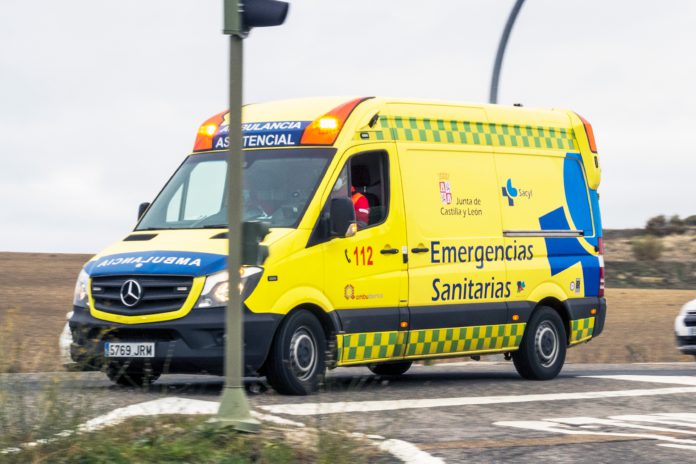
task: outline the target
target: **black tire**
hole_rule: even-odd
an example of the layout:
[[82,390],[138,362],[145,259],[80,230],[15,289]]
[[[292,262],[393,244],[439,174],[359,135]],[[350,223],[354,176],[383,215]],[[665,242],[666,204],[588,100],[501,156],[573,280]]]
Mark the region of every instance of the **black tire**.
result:
[[567,342],[567,337],[563,322],[556,311],[548,307],[539,307],[532,315],[527,325],[519,350],[512,353],[513,362],[517,371],[523,378],[531,380],[549,380],[555,378],[561,370],[565,361]]
[[160,373],[156,372],[151,369],[144,367],[140,369],[135,369],[131,368],[127,365],[111,364],[106,367],[105,373],[110,380],[119,385],[127,387],[133,387],[146,388],[153,384],[160,376]]
[[325,372],[326,350],[326,336],[320,323],[314,315],[305,310],[299,310],[284,320],[275,337],[266,366],[266,373],[268,382],[278,393],[292,395],[307,395],[317,390]]
[[399,376],[403,374],[408,371],[412,364],[411,360],[404,362],[384,363],[378,364],[374,364],[368,365],[369,370],[375,374],[385,376]]

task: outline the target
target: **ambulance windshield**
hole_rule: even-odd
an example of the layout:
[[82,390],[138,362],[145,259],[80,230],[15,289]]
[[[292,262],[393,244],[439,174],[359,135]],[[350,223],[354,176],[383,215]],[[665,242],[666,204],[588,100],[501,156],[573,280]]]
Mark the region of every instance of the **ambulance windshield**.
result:
[[[270,222],[271,227],[296,227],[325,172],[336,149],[315,148],[256,150],[245,151],[243,198],[243,221],[258,220]],[[191,155],[181,166],[160,193],[135,230],[227,228],[227,202],[225,192],[227,173],[227,153],[219,153]]]

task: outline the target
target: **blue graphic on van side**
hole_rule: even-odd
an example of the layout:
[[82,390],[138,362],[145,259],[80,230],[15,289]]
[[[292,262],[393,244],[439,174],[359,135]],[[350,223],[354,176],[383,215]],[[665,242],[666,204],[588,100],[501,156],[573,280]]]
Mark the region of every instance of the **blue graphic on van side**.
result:
[[[579,238],[563,237],[544,238],[546,244],[548,261],[551,269],[551,275],[554,276],[579,262],[581,264],[585,286],[585,296],[599,296],[599,276],[600,272],[599,257],[590,254],[581,244]],[[563,207],[559,207],[539,219],[541,230],[570,230]]]
[[582,165],[582,159],[580,155],[576,153],[567,153],[564,163],[563,171],[564,187],[566,203],[568,206],[568,211],[576,229],[583,231],[586,237],[590,237],[594,236],[592,214],[590,207],[588,192]]
[[226,255],[177,251],[145,251],[139,252],[116,254],[103,257],[91,262],[85,267],[85,271],[91,276],[146,274],[153,275],[182,275],[196,277],[211,274],[226,269],[227,263]]

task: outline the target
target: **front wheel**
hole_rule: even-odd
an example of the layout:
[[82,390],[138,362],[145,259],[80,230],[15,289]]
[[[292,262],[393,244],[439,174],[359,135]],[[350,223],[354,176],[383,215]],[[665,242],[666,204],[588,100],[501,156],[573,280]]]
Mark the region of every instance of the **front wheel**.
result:
[[563,323],[557,312],[548,307],[540,307],[532,315],[527,325],[519,350],[512,354],[513,361],[517,371],[522,377],[532,380],[549,380],[555,378],[562,368],[565,360],[567,339]]
[[270,385],[280,394],[305,395],[316,391],[325,371],[326,347],[326,338],[321,324],[313,314],[305,310],[300,310],[290,315],[283,323],[276,335],[267,364],[267,379]]

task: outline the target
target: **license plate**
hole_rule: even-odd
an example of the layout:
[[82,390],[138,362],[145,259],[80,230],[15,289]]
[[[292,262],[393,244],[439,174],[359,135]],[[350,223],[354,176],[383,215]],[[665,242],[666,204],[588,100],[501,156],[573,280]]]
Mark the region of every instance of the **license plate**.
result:
[[105,353],[105,357],[112,358],[151,358],[155,356],[155,343],[151,342],[135,343],[125,343],[107,342],[104,347]]
[[687,327],[687,332],[689,336],[696,336],[696,327]]

